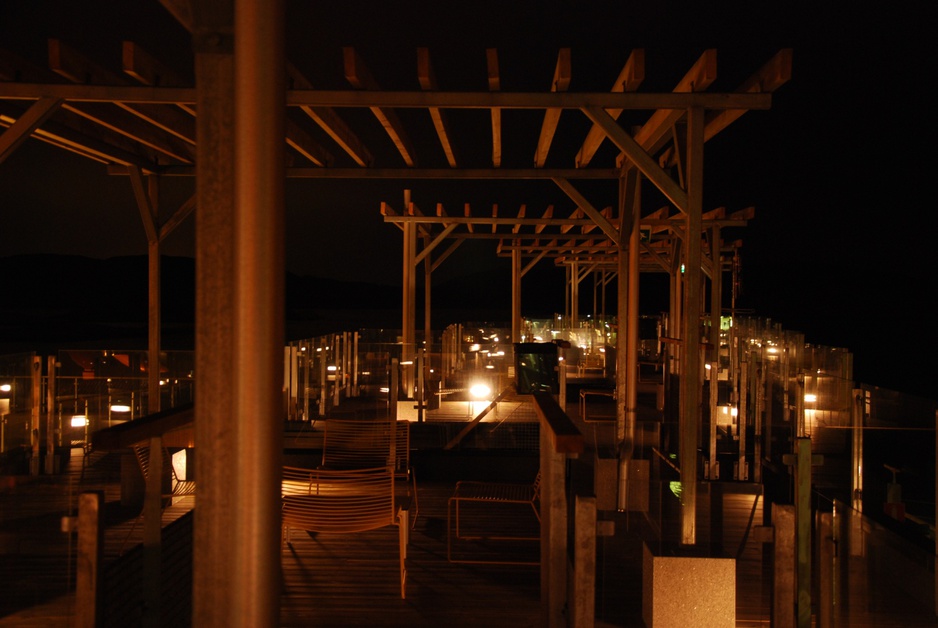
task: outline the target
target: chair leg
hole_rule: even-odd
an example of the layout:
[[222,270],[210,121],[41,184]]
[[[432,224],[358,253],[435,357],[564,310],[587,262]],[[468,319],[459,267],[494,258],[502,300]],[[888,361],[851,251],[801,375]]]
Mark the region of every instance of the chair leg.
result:
[[415,528],[417,519],[419,512],[419,507],[417,493],[417,485],[415,476],[413,471],[411,471],[411,476],[413,487],[413,505],[414,509],[413,516],[411,523],[411,527]]
[[407,515],[406,511],[402,511],[398,525],[399,529],[399,550],[400,572],[401,594],[401,599],[406,599],[406,567],[405,563],[407,543],[408,528]]

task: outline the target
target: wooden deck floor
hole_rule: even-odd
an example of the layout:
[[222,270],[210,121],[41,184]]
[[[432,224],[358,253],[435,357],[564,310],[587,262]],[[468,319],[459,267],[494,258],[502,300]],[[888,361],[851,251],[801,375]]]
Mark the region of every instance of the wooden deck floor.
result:
[[[419,514],[408,545],[406,599],[399,596],[397,534],[393,528],[355,535],[293,534],[291,545],[281,549],[283,583],[281,626],[540,626],[540,574],[537,566],[465,564],[447,561],[447,501],[459,479],[532,479],[536,468],[536,456],[474,451],[449,460],[441,449],[448,437],[422,451],[415,461],[419,489]],[[140,542],[143,532],[134,512],[120,507],[119,464],[103,459],[81,477],[81,450],[76,448],[69,473],[48,477],[10,479],[0,486],[0,626],[70,626],[73,622],[74,538],[61,531],[61,517],[72,513],[80,491],[103,490],[107,504],[106,561]],[[698,492],[699,529],[703,538],[737,560],[736,625],[742,627],[770,626],[771,592],[761,545],[747,531],[748,524],[761,522],[761,499],[730,486]],[[600,516],[613,522],[615,535],[598,538],[595,625],[602,628],[642,626],[642,543],[662,531],[654,518],[663,516],[660,511],[646,515],[605,511]],[[909,610],[892,619],[884,608],[875,609],[870,607],[851,614],[850,626],[935,626],[934,616]],[[526,552],[522,542],[513,546],[498,544],[460,546],[471,557],[494,551],[506,557],[511,546]],[[592,444],[599,446],[612,432],[609,425],[593,423],[581,427]],[[164,524],[193,508],[193,498],[186,498],[164,512]],[[520,511],[513,523],[531,525],[530,511]],[[722,503],[722,515],[710,517],[707,508]]]

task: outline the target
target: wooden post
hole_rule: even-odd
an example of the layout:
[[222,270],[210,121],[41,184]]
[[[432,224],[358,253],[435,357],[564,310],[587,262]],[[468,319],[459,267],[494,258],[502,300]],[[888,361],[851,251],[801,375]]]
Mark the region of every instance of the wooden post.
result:
[[46,415],[45,461],[44,468],[44,473],[51,476],[54,472],[54,455],[55,433],[54,419],[55,411],[56,388],[55,384],[56,380],[56,355],[49,355],[47,359]]
[[833,536],[832,513],[820,512],[817,515],[818,543],[818,581],[819,585],[818,616],[817,624],[818,628],[832,628],[834,624],[834,612],[836,599],[834,595],[836,585],[835,564],[836,549]]
[[512,273],[511,282],[511,317],[512,323],[511,334],[511,339],[513,343],[518,343],[522,342],[521,335],[522,324],[521,307],[521,293],[522,263],[520,247],[520,242],[517,240],[513,240],[514,245],[511,251],[511,267]]
[[32,360],[30,408],[31,416],[29,434],[27,435],[31,450],[30,465],[30,475],[35,476],[39,475],[40,465],[40,441],[39,437],[40,431],[41,389],[41,382],[42,360],[40,356],[33,356]]
[[574,628],[592,628],[595,619],[596,535],[597,522],[596,513],[596,498],[576,495],[575,500],[573,584],[572,615],[570,625]]
[[811,438],[796,438],[797,456],[795,471],[796,533],[797,555],[797,607],[799,628],[809,628],[811,624],[811,513],[810,495],[811,479]]
[[688,209],[685,218],[685,264],[682,320],[682,341],[680,391],[680,442],[679,455],[681,474],[681,532],[680,541],[682,545],[696,545],[696,514],[698,429],[700,418],[700,378],[701,362],[700,358],[701,268],[701,249],[703,186],[703,137],[704,113],[701,108],[688,109],[687,164]]
[[161,552],[163,476],[168,470],[163,468],[162,437],[156,436],[149,439],[149,457],[143,513],[143,561],[142,574],[144,607],[142,626],[156,627],[160,626],[161,588]]
[[[567,549],[568,540],[566,478],[566,457],[584,452],[584,438],[550,393],[536,391],[533,395],[535,408],[540,424],[541,523],[541,602],[543,614],[541,625],[550,628],[568,625],[566,613],[568,605],[567,570],[568,566]],[[595,536],[595,525],[591,532]]]
[[773,572],[773,603],[772,626],[783,627],[795,627],[795,580],[796,576],[795,565],[795,507],[791,505],[774,504],[771,510],[772,524],[774,531],[774,563]]
[[234,238],[233,234],[234,176],[233,168],[234,142],[234,54],[233,0],[211,6],[205,2],[192,2],[191,24],[182,9],[177,16],[190,31],[195,55],[197,156],[196,163],[196,278],[195,387],[199,392],[195,400],[195,443],[201,463],[196,490],[198,515],[194,520],[193,560],[193,590],[200,592],[193,596],[193,626],[234,626],[233,610],[229,602],[230,578],[237,565],[230,550],[231,499],[229,470],[239,464],[230,425],[236,403],[232,393],[231,370],[234,340],[232,313],[234,306]]
[[542,625],[551,628],[564,625],[564,608],[566,604],[567,525],[567,514],[565,488],[565,461],[562,455],[555,453],[550,446],[550,436],[545,429],[541,429],[540,446],[541,492],[541,601],[543,612]]
[[79,497],[78,520],[78,540],[76,565],[75,616],[75,628],[95,628],[100,625],[100,619],[102,614],[100,577],[103,564],[104,529],[102,508],[104,499],[102,491],[83,492]]
[[814,464],[822,464],[823,456],[811,456],[811,439],[807,437],[795,438],[795,454],[783,455],[783,463],[793,467],[794,484],[795,544],[795,556],[797,569],[795,585],[797,589],[797,627],[802,628],[809,628],[811,624],[811,549],[812,545],[811,530],[811,505],[810,501],[811,485],[811,469]]

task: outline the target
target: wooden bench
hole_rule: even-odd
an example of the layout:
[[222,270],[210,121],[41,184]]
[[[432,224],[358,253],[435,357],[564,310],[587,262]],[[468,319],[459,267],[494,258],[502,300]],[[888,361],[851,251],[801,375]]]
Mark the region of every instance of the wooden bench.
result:
[[414,471],[410,463],[410,422],[403,420],[397,421],[392,465],[391,442],[389,435],[389,421],[378,419],[328,419],[325,423],[321,469],[348,469],[371,468],[389,465],[393,466],[396,479],[403,482],[405,488],[404,493],[411,503],[410,511],[411,525],[415,526],[419,507],[417,496],[417,487]]
[[405,598],[406,569],[405,562],[408,537],[408,503],[399,503],[395,498],[395,475],[391,467],[336,470],[284,467],[282,478],[282,540],[285,545],[290,543],[291,529],[298,529],[313,532],[345,534],[364,532],[397,525],[399,532],[400,589],[401,599]]
[[[452,496],[448,499],[447,518],[447,557],[450,562],[497,563],[513,563],[517,561],[483,560],[458,560],[453,558],[452,548],[454,539],[522,540],[533,541],[541,540],[539,536],[505,534],[503,530],[495,529],[492,534],[464,534],[461,529],[460,516],[460,506],[464,503],[471,503],[498,506],[514,504],[530,506],[539,524],[540,521],[540,471],[532,484],[471,481],[459,481]],[[490,513],[497,519],[502,514],[493,508]],[[537,564],[525,561],[519,564]]]

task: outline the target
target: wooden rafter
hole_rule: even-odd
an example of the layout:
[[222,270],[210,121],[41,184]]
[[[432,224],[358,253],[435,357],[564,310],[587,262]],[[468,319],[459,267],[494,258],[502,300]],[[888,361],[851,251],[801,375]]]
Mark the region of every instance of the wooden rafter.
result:
[[[501,130],[501,109],[497,107],[491,107],[490,112],[492,131],[492,164],[495,169],[501,166],[502,149]],[[500,91],[500,77],[498,61],[497,50],[489,47],[486,51],[488,85],[489,91],[494,92]]]
[[[399,118],[393,109],[381,106],[371,106],[369,108],[379,121],[397,148],[407,166],[411,167],[415,166],[415,152]],[[380,91],[380,87],[365,65],[359,54],[351,47],[343,47],[345,76],[351,85],[356,88],[371,91]]]
[[[644,65],[645,57],[643,49],[633,50],[613,85],[611,92],[631,92],[637,90],[644,79]],[[606,137],[601,128],[594,124],[590,129],[576,157],[576,167],[585,167],[589,164],[602,142]],[[617,120],[622,111],[621,109],[611,109],[607,111],[612,118]]]
[[[444,111],[438,107],[429,107],[428,111],[447,160],[451,168],[458,167],[451,141],[448,122]],[[422,89],[426,91],[437,91],[438,87],[430,58],[428,49],[421,47],[418,51],[418,79]]]
[[[544,166],[560,118],[561,110],[557,108],[548,108],[545,112],[534,160],[535,167],[539,168]],[[564,48],[559,52],[551,87],[551,92],[564,92],[568,89],[571,77],[570,48]]]
[[[299,108],[331,137],[359,166],[365,167],[372,164],[373,158],[370,152],[334,109],[330,107],[304,105]],[[287,67],[287,73],[288,83],[292,88],[309,90],[313,89],[312,83],[292,64],[288,62]]]

